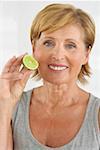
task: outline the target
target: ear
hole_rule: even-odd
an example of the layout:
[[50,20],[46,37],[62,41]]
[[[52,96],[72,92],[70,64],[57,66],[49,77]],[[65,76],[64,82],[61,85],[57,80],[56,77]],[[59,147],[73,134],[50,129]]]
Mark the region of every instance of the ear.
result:
[[33,39],[31,43],[32,45],[32,50],[34,46],[34,41]]
[[34,58],[38,57],[35,55],[37,55],[36,46],[36,42],[32,41],[32,54]]
[[32,53],[34,57],[35,46],[35,43],[33,39],[32,42]]
[[85,52],[84,59],[83,60],[83,64],[81,65],[85,65],[89,60],[90,53],[91,49],[89,48],[87,48]]

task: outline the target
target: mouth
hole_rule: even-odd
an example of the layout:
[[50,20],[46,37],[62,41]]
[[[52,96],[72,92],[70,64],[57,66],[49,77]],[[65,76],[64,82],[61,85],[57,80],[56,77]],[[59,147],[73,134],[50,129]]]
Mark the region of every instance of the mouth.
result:
[[68,68],[68,66],[60,64],[52,64],[48,65],[49,69],[56,71],[62,71]]

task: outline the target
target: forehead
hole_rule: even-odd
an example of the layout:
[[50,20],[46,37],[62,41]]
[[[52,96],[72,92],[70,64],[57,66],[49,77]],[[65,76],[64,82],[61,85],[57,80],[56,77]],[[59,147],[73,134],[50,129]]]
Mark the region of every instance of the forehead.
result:
[[80,26],[76,25],[67,25],[57,30],[50,33],[47,32],[49,31],[42,32],[42,35],[41,33],[40,39],[44,39],[50,37],[57,39],[62,39],[63,40],[68,39],[72,39],[77,41],[82,40],[83,42],[84,37],[84,33],[82,28]]

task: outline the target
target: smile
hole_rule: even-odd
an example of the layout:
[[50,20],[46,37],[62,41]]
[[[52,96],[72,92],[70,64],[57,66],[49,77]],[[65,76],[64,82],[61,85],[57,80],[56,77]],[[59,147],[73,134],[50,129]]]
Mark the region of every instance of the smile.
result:
[[48,65],[49,68],[56,71],[56,70],[59,71],[65,70],[65,69],[69,67],[65,66],[62,66],[58,65],[60,66],[56,65]]

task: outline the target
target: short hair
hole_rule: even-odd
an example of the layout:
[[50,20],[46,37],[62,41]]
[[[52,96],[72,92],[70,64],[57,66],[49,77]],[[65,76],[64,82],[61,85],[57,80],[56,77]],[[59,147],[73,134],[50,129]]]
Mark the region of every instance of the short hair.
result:
[[[90,48],[90,50],[93,46],[95,38],[95,24],[93,18],[86,12],[81,9],[77,8],[72,5],[68,4],[51,4],[47,6],[38,13],[32,23],[30,35],[31,42],[35,42],[40,36],[42,32],[46,31],[50,33],[57,30],[66,25],[71,24],[76,24],[76,23],[81,26],[84,32],[85,37],[84,38],[84,42],[86,46],[86,48]],[[82,65],[80,72],[78,76],[78,80],[82,83],[86,83],[87,81],[85,76],[90,77],[91,73],[89,64],[88,62],[84,65]]]

